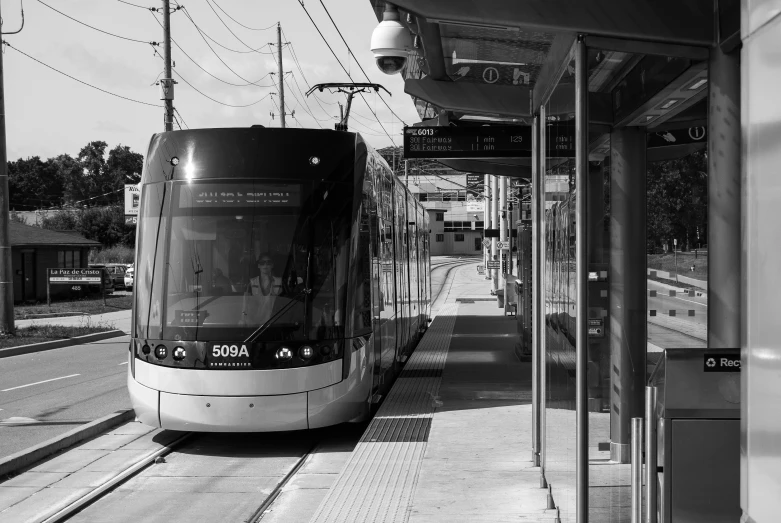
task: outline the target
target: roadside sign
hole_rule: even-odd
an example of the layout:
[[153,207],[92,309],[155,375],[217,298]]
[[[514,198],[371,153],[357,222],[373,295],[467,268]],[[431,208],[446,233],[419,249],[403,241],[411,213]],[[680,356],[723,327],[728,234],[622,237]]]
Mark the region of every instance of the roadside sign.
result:
[[496,269],[500,269],[501,267],[501,262],[498,260],[490,260],[488,261],[487,262],[487,269],[491,270]]
[[48,279],[51,284],[100,284],[102,269],[62,268],[47,269],[48,275]]
[[501,250],[508,250],[509,248],[509,242],[507,241],[498,241],[497,244],[497,248]]
[[484,212],[484,202],[473,199],[469,199],[467,202],[467,212],[469,213]]
[[480,274],[484,274],[485,270],[485,266],[483,265],[478,265],[477,268],[477,272]]
[[135,215],[125,215],[125,224],[128,225],[137,225],[137,218],[139,218]]
[[125,215],[138,215],[139,211],[140,195],[141,193],[138,185],[130,184],[125,184],[124,189]]
[[485,248],[489,248],[491,245],[491,240],[487,239],[484,239],[482,243]]

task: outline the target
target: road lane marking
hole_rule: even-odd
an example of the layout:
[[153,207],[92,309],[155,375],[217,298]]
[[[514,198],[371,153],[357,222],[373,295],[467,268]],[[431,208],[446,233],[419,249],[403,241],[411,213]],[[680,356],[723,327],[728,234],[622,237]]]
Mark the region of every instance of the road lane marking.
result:
[[126,361],[124,362],[123,362],[117,365],[119,366],[128,364],[128,362]]
[[6,389],[0,390],[0,392],[5,392],[36,385],[54,381],[74,377],[81,375],[79,374],[75,374],[41,381],[29,384],[19,386]]

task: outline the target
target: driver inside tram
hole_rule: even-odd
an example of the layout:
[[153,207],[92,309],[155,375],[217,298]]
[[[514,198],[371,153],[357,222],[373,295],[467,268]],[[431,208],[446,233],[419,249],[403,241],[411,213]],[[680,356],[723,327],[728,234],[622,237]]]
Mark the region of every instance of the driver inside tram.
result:
[[274,261],[271,253],[263,253],[257,258],[258,275],[251,278],[246,295],[246,304],[244,312],[246,322],[251,324],[262,325],[272,316],[276,297],[283,293],[282,278],[274,275]]

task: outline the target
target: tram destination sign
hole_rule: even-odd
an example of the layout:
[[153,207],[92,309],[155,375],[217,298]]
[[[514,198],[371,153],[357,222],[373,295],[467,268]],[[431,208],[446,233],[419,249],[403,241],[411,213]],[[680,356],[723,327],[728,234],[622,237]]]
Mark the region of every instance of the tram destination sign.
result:
[[463,127],[443,126],[431,127],[404,127],[404,156],[409,159],[444,158],[485,158],[508,157],[531,157],[531,126],[467,126]]

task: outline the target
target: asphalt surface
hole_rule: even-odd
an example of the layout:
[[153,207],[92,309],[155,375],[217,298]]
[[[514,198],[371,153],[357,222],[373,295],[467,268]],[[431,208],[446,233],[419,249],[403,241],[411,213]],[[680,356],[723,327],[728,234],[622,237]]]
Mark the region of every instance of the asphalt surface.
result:
[[93,343],[0,359],[0,457],[4,457],[38,444],[72,429],[118,410],[131,408],[126,382],[128,345],[129,337],[123,336]]
[[[0,359],[0,458],[31,447],[72,429],[118,410],[131,408],[126,382],[128,336],[88,344]],[[463,264],[480,260],[467,257],[432,257],[432,294],[437,297],[450,270]],[[128,332],[130,310],[112,314],[121,316],[116,327]],[[39,319],[34,322],[65,324],[83,319],[71,317]]]

